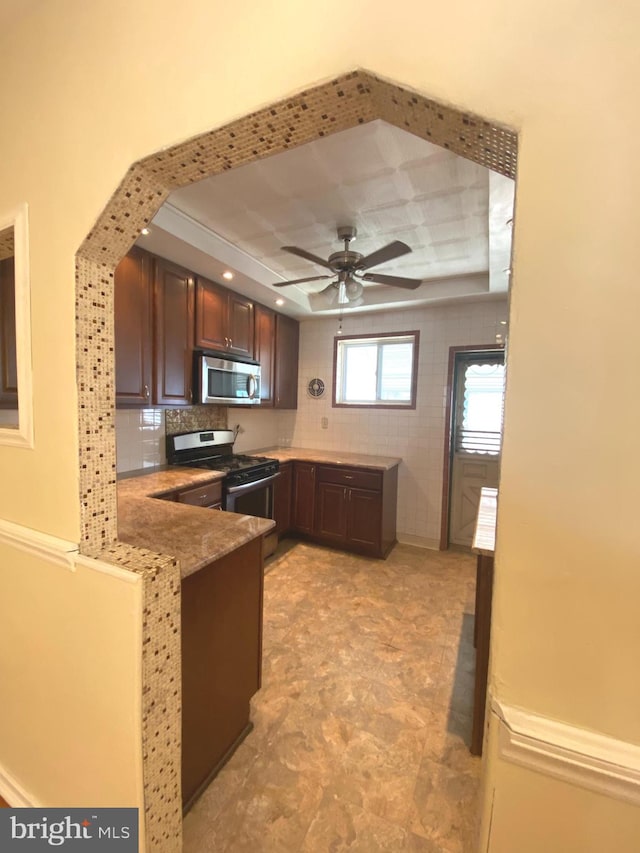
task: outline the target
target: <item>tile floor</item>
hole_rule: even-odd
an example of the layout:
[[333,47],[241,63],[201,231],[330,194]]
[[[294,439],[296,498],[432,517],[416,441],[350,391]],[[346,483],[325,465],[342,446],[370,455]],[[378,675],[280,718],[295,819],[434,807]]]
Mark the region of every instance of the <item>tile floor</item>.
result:
[[469,554],[427,551],[399,544],[386,561],[372,560],[302,543],[288,544],[269,561],[265,582],[263,686],[252,702],[254,729],[186,817],[184,825],[184,853],[223,853],[359,851],[441,851],[463,853],[474,850],[476,804],[481,761],[468,753],[471,725],[474,655],[472,646],[475,561]]

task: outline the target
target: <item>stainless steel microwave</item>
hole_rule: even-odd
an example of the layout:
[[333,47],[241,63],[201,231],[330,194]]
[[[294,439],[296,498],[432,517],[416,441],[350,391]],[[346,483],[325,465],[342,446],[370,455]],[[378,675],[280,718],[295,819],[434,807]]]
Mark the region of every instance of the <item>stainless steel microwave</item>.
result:
[[237,360],[219,355],[196,353],[196,380],[194,386],[198,392],[196,402],[226,405],[260,405],[260,363],[252,360]]

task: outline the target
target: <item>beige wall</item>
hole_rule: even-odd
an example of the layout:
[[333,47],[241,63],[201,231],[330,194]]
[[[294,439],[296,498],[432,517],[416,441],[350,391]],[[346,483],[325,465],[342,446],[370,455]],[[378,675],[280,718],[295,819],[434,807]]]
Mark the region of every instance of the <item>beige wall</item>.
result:
[[0,785],[7,777],[24,790],[30,803],[54,806],[142,806],[141,687],[141,581],[135,574],[124,580],[94,569],[89,560],[73,569],[52,560],[41,559],[0,541],[0,682],[3,691],[0,706]]
[[[288,1],[226,3],[108,0],[61,0],[34,5],[34,16],[2,36],[3,76],[0,86],[0,209],[25,201],[30,204],[35,428],[34,452],[0,447],[0,516],[75,541],[78,531],[74,350],[73,261],[75,251],[132,160],[245,113],[303,87],[359,65],[428,95],[512,125],[521,131],[505,438],[499,522],[493,686],[510,703],[640,744],[640,680],[632,678],[640,652],[636,603],[640,600],[640,548],[637,535],[635,425],[640,421],[640,401],[632,389],[640,299],[637,228],[638,164],[635,148],[640,122],[636,108],[640,55],[637,49],[639,10],[636,3],[569,2],[473,3],[375,2],[305,4]],[[28,606],[18,599],[17,612],[29,618]]]

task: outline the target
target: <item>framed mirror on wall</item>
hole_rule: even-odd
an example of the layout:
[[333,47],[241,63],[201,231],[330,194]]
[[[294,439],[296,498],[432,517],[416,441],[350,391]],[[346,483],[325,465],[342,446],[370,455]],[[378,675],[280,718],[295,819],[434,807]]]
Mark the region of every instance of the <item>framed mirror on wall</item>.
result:
[[32,379],[29,260],[28,239],[28,208],[26,203],[5,214],[0,214],[0,444],[33,448]]

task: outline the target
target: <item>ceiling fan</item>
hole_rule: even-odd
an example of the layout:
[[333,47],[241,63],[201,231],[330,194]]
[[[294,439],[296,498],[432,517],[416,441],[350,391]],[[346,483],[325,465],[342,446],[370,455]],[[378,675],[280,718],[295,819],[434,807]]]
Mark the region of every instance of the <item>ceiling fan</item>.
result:
[[283,246],[283,250],[312,262],[330,270],[332,275],[323,274],[274,284],[275,288],[335,277],[333,281],[318,294],[326,296],[329,302],[334,302],[358,304],[362,302],[363,287],[362,280],[413,290],[422,284],[422,280],[383,274],[367,272],[370,268],[399,257],[412,251],[410,247],[399,241],[394,241],[366,256],[350,250],[349,245],[356,238],[357,230],[352,226],[340,226],[337,230],[338,238],[344,241],[344,249],[333,253],[325,260],[303,249],[293,246]]

